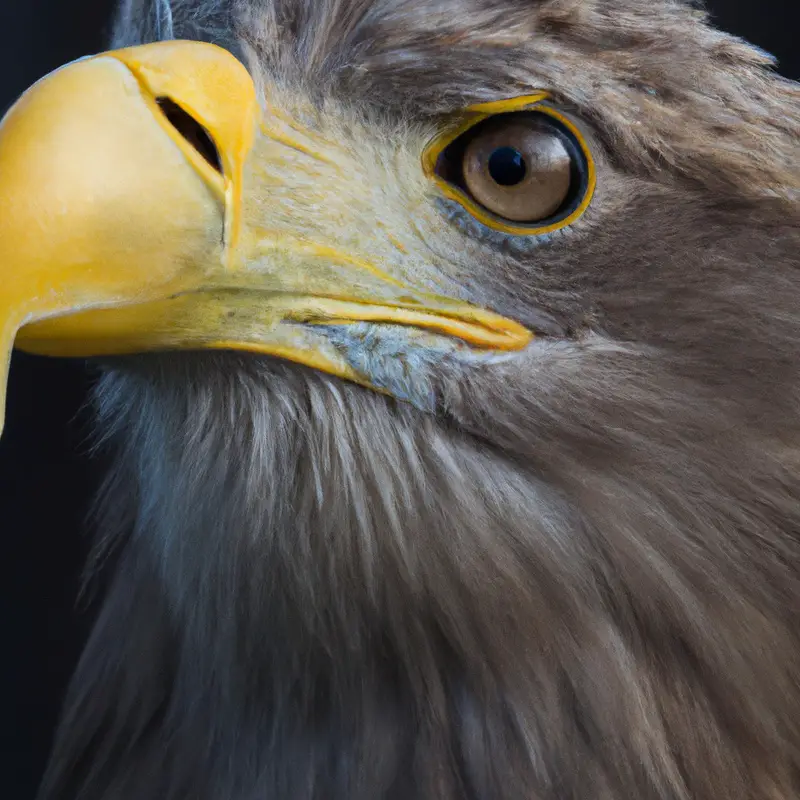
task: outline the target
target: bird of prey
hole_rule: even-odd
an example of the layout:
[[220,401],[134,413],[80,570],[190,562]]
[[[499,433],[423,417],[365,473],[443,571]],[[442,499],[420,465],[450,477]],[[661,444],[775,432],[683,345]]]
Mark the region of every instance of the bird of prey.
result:
[[786,800],[800,796],[800,101],[797,85],[775,75],[768,55],[712,27],[698,7],[674,0],[124,0],[108,52],[72,63],[35,84],[10,110],[0,128],[0,316],[3,348],[95,360],[97,439],[116,459],[99,503],[93,573],[100,576],[98,616],[68,693],[40,800]]

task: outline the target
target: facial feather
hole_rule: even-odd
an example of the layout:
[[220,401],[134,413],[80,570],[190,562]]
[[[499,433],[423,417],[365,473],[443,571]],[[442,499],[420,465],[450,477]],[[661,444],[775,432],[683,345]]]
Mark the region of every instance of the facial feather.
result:
[[[72,687],[41,798],[229,798],[438,800],[442,798],[789,798],[800,792],[800,641],[795,618],[800,589],[798,345],[798,89],[767,71],[763,54],[709,27],[686,3],[588,0],[489,2],[171,2],[173,34],[217,41],[242,54],[262,88],[282,98],[276,107],[306,115],[338,161],[341,195],[325,194],[330,164],[288,153],[281,174],[250,173],[249,218],[272,228],[302,220],[309,236],[369,253],[418,280],[549,329],[522,354],[500,358],[476,355],[445,340],[376,326],[328,328],[331,342],[409,404],[279,361],[229,354],[141,356],[105,364],[96,392],[99,432],[116,456],[98,516],[107,591]],[[415,167],[422,141],[441,115],[470,102],[514,95],[530,87],[548,89],[585,127],[599,158],[599,193],[583,223],[530,247],[515,247],[464,226],[434,202]],[[114,41],[129,44],[164,33],[165,9],[130,0],[122,8]]]

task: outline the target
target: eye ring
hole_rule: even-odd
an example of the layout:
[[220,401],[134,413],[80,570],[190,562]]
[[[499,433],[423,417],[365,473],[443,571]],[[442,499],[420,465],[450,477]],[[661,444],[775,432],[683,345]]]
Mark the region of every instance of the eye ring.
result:
[[[488,228],[515,235],[526,236],[547,234],[574,223],[588,209],[596,184],[596,169],[590,149],[577,127],[564,115],[544,102],[548,95],[542,93],[533,96],[519,97],[470,107],[456,119],[446,132],[429,143],[423,154],[423,170],[446,197],[457,202]],[[491,158],[505,159],[503,174],[491,174]],[[533,137],[523,158],[525,130],[531,131]],[[465,163],[470,164],[472,181],[465,173]],[[468,162],[471,148],[480,152]],[[506,151],[516,149],[519,157],[515,159]],[[509,180],[508,189],[502,183]]]

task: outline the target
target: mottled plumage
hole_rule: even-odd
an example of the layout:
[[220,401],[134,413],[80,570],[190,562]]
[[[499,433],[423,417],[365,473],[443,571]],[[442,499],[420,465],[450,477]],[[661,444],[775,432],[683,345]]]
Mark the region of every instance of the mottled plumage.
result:
[[[406,403],[299,366],[246,354],[164,354],[105,362],[96,393],[100,435],[117,459],[100,504],[96,566],[103,581],[97,624],[73,680],[41,800],[647,800],[787,800],[800,794],[800,212],[800,98],[797,86],[775,76],[764,54],[707,26],[701,14],[680,0],[179,0],[129,0],[121,10],[112,40],[116,47],[169,36],[220,42],[244,60],[259,85],[268,85],[334,143],[348,167],[337,190],[324,195],[298,162],[288,163],[279,200],[268,203],[255,176],[246,200],[265,225],[293,219],[315,226],[314,203],[324,203],[340,226],[325,232],[389,254],[384,228],[397,235],[413,278],[547,332],[520,354],[482,360],[412,345],[381,326],[331,331],[331,340]],[[473,103],[522,93],[546,89],[584,130],[598,159],[598,192],[587,214],[570,228],[531,243],[469,225],[427,190],[417,151],[445,113]]]

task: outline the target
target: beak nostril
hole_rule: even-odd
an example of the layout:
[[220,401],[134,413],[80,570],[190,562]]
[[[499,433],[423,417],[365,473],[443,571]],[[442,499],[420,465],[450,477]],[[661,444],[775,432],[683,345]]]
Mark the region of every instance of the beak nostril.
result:
[[222,168],[217,148],[212,138],[204,127],[176,103],[168,97],[159,97],[155,100],[162,112],[172,125],[193,148],[218,172],[222,174]]

